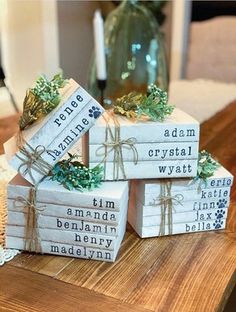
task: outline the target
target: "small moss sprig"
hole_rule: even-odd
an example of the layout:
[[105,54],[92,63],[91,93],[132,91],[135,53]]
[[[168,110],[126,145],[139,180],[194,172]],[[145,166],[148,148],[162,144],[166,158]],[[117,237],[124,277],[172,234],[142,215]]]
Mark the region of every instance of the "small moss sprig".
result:
[[58,162],[53,168],[51,172],[51,179],[58,182],[68,189],[71,190],[75,189],[83,192],[83,190],[91,190],[100,186],[103,175],[103,167],[99,165],[91,169],[88,168],[83,164],[75,159],[79,156],[68,154],[69,158]]
[[20,119],[19,124],[21,130],[23,130],[27,127],[31,125],[37,120],[50,113],[54,109],[56,108],[59,103],[61,98],[60,96],[59,89],[64,87],[68,81],[64,79],[61,73],[59,73],[52,78],[52,80],[48,80],[46,76],[43,75],[38,78],[35,84],[35,87],[28,89],[24,100],[23,107],[23,113]]
[[140,93],[132,92],[122,97],[117,99],[114,106],[114,112],[125,116],[129,118],[139,119],[143,116],[147,116],[153,121],[158,121],[163,122],[168,114],[169,116],[173,112],[174,106],[168,104],[168,98],[167,93],[156,86],[156,85],[152,84],[148,86],[147,96]]
[[215,171],[220,167],[220,164],[212,158],[211,154],[204,150],[202,150],[199,154],[198,162],[197,175],[196,180],[201,179],[205,182],[206,182],[209,177],[213,176]]

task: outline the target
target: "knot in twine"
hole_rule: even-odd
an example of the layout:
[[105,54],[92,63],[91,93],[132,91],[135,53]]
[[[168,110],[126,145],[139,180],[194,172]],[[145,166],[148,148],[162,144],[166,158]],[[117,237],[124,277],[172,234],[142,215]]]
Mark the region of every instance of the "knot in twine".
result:
[[159,236],[161,236],[165,235],[166,222],[166,218],[167,216],[168,230],[168,235],[171,235],[173,232],[173,209],[175,212],[174,205],[180,204],[181,206],[184,199],[184,195],[180,194],[171,195],[171,191],[172,183],[171,181],[162,181],[160,185],[160,195],[155,199],[154,200],[154,204],[151,205],[154,206],[160,205],[161,207],[161,219],[160,223]]
[[[46,176],[48,173],[52,168],[52,166],[47,163],[42,157],[42,153],[43,154],[47,151],[45,147],[43,145],[39,145],[34,148],[27,143],[25,141],[22,145],[23,138],[21,132],[19,132],[18,137],[18,142],[17,144],[19,148],[20,152],[20,153],[16,154],[16,155],[21,161],[22,162],[18,169],[21,174],[25,175],[28,173],[33,183],[34,184],[35,184],[35,180],[32,171],[33,170],[39,173],[43,176]],[[25,157],[21,157],[20,155],[21,154]]]
[[37,191],[36,187],[31,187],[29,193],[29,198],[26,198],[22,196],[18,196],[14,201],[14,206],[17,210],[17,208],[21,208],[25,209],[26,208],[25,214],[24,214],[26,219],[25,234],[25,250],[27,250],[31,252],[37,252],[37,253],[41,252],[41,241],[39,236],[38,223],[38,214],[44,210],[45,206],[45,205],[40,206],[36,207],[36,197]]
[[[169,195],[165,195],[159,196],[155,199],[154,198],[154,203],[153,207],[154,206],[167,203],[168,201],[172,201],[172,203],[176,204],[183,205],[182,203],[184,199],[184,196],[183,195],[179,193],[180,194],[172,195],[174,196]],[[173,209],[175,212],[174,206]]]
[[108,121],[104,116],[102,117],[106,120],[105,140],[102,144],[96,151],[96,156],[104,156],[103,160],[100,162],[104,164],[104,171],[106,175],[106,164],[108,156],[110,153],[114,152],[113,161],[113,180],[119,180],[120,170],[123,176],[123,179],[126,179],[126,175],[124,166],[123,153],[123,148],[133,151],[133,162],[136,166],[138,162],[138,152],[135,146],[137,142],[136,138],[132,137],[125,139],[121,139],[120,134],[120,125],[117,119],[114,115],[110,113],[109,116],[111,116],[114,122],[115,128],[114,135]]
[[37,208],[34,203],[30,201],[26,198],[22,196],[17,196],[19,197],[16,197],[13,203],[14,207],[18,210],[18,208],[23,208],[32,209],[38,212],[40,212],[44,211],[44,210],[46,206],[46,205],[37,206]]

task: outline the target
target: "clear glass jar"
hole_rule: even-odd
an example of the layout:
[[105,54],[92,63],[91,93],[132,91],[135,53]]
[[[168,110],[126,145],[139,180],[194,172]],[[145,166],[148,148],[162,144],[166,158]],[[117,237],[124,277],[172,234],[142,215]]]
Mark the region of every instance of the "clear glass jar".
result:
[[[113,11],[108,16],[105,23],[105,40],[107,67],[107,85],[104,94],[104,104],[111,105],[113,100],[131,91],[146,92],[149,84],[154,83],[162,89],[167,91],[168,85],[168,77],[163,37],[161,33],[157,22],[151,11],[137,1],[133,0],[125,0]],[[96,69],[94,56],[90,70],[88,85],[89,91],[93,96],[99,100],[100,93],[97,87],[96,78]]]

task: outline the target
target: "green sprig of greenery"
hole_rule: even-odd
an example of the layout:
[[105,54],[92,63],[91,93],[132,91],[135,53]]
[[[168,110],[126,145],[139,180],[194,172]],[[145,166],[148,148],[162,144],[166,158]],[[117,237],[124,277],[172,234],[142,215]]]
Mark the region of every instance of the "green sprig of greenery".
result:
[[90,190],[98,187],[101,185],[101,181],[103,177],[103,167],[99,165],[91,169],[87,168],[85,165],[80,162],[75,160],[79,156],[68,153],[69,157],[70,158],[57,162],[51,171],[51,179],[60,183],[66,188],[70,190],[75,189],[79,191],[83,192],[83,190]]
[[197,175],[196,179],[202,179],[205,183],[207,179],[208,178],[214,175],[214,173],[220,166],[220,164],[212,158],[211,154],[204,150],[202,150],[199,154],[198,162]]
[[47,114],[51,111],[59,104],[60,100],[60,96],[59,89],[64,87],[66,85],[67,81],[68,80],[63,79],[62,74],[60,73],[54,76],[51,81],[47,79],[47,77],[43,75],[38,78],[36,82],[35,87],[31,89],[34,94],[43,102],[42,112],[46,115]]
[[132,92],[122,97],[117,99],[114,105],[114,111],[116,114],[120,114],[125,116],[129,118],[139,119],[143,116],[147,116],[153,121],[158,121],[163,122],[168,114],[169,116],[173,112],[174,106],[168,104],[168,98],[167,93],[156,86],[156,85],[152,84],[148,86],[148,91],[146,96],[140,93]]
[[28,89],[24,100],[23,107],[23,113],[20,119],[19,124],[21,130],[22,130],[31,125],[37,120],[49,114],[52,110],[56,108],[59,103],[61,99],[59,89],[63,88],[69,80],[64,79],[61,73],[54,75],[53,79],[48,81],[47,77],[43,75],[38,78],[35,84],[35,87]]

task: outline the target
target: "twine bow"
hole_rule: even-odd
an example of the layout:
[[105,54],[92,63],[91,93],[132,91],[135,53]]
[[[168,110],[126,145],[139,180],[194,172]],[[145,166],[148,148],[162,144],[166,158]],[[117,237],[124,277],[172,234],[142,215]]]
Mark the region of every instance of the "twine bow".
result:
[[123,148],[131,150],[133,154],[133,162],[136,166],[138,162],[138,152],[135,146],[137,142],[136,138],[132,137],[122,140],[120,136],[120,125],[118,121],[115,116],[110,113],[110,115],[113,119],[115,127],[114,135],[109,124],[109,121],[103,116],[106,122],[105,139],[104,143],[96,150],[96,156],[104,156],[103,160],[100,162],[104,164],[104,171],[106,174],[106,165],[107,159],[109,154],[113,152],[114,153],[113,160],[113,180],[119,180],[120,170],[124,179],[126,179],[126,175],[124,166],[123,153]]
[[[48,173],[52,168],[52,166],[45,161],[42,157],[42,154],[47,151],[45,147],[43,145],[39,145],[35,148],[34,148],[24,141],[24,140],[20,131],[18,134],[17,142],[18,141],[17,145],[18,145],[20,151],[21,152],[15,155],[21,160],[21,164],[18,169],[18,170],[21,174],[25,175],[28,173],[33,183],[34,184],[35,184],[35,180],[32,171],[33,170],[39,173],[43,176],[46,176]],[[20,155],[21,154],[25,157],[21,157]]]
[[25,250],[27,250],[31,252],[35,252],[40,253],[41,251],[41,241],[39,236],[38,223],[38,218],[39,212],[43,211],[45,207],[45,205],[40,206],[36,207],[36,200],[37,188],[35,187],[31,187],[29,193],[29,198],[26,198],[22,196],[18,196],[14,201],[14,207],[16,208],[20,208],[26,209],[25,214],[26,219],[25,234]]
[[154,200],[153,206],[161,205],[161,220],[160,225],[159,236],[161,236],[165,235],[166,217],[167,215],[168,223],[168,235],[171,235],[173,232],[173,210],[175,211],[174,205],[182,205],[183,199],[184,201],[184,196],[181,194],[176,194],[172,196],[171,194],[171,190],[172,182],[170,181],[164,182],[162,181],[160,186],[161,190],[160,191],[160,195],[156,198]]

